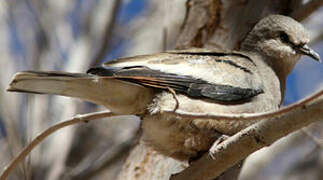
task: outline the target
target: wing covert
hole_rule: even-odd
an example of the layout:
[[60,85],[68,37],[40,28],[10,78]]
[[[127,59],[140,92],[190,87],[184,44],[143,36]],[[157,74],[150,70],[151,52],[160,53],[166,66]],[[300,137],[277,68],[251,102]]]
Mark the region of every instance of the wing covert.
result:
[[185,75],[180,75],[171,73],[167,73],[156,70],[151,69],[144,66],[131,66],[133,67],[115,68],[106,68],[102,67],[92,68],[87,71],[87,73],[94,75],[113,78],[125,81],[160,90],[166,90],[171,87],[175,92],[179,93],[184,94],[192,98],[202,98],[216,101],[226,103],[233,103],[242,101],[246,101],[259,94],[263,93],[263,89],[256,89],[236,87],[229,85],[213,83],[200,79]]

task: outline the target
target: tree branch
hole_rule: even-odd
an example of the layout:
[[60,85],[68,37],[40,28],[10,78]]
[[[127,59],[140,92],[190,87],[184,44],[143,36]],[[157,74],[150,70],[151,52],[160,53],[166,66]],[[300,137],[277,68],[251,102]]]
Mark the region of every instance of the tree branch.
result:
[[92,63],[91,61],[91,66],[98,66],[102,60],[105,56],[107,52],[110,48],[111,41],[113,33],[114,28],[116,24],[117,16],[119,8],[122,2],[121,0],[118,0],[113,3],[113,5],[111,15],[111,16],[108,23],[106,23],[105,30],[103,34],[103,39],[101,43],[102,43],[97,51],[96,55],[94,57]]
[[[135,141],[137,138],[136,136],[132,136],[131,138],[121,143],[106,150],[103,154],[101,151],[99,157],[95,158],[96,157],[92,157],[88,158],[91,159],[78,164],[75,168],[68,172],[65,179],[75,180],[88,179],[92,179],[93,177],[94,176],[103,171],[108,167],[114,164],[122,158],[130,151],[133,146]],[[97,159],[94,162],[93,159]],[[94,156],[99,154],[94,154],[96,155],[91,155]]]
[[315,31],[315,30],[310,33],[313,35],[310,41],[310,45],[314,45],[322,41],[323,39],[323,30]]
[[0,180],[6,180],[10,172],[14,169],[15,169],[18,164],[23,161],[28,154],[40,143],[47,137],[52,134],[56,131],[64,127],[83,122],[87,122],[98,119],[108,117],[115,116],[115,114],[111,112],[107,111],[101,111],[103,112],[87,113],[89,114],[77,115],[73,117],[74,118],[59,123],[55,125],[50,127],[36,137],[33,141],[29,143],[29,145],[22,150],[19,154],[5,169],[0,177]]
[[166,113],[172,115],[180,115],[178,116],[194,119],[198,118],[205,119],[211,119],[232,120],[259,120],[271,118],[279,116],[297,108],[300,108],[316,99],[320,98],[323,94],[323,90],[321,90],[311,96],[300,101],[280,109],[280,110],[262,113],[252,113],[232,114],[223,114],[215,113],[217,114],[209,113],[195,113],[180,111],[179,110],[173,111],[165,111],[162,113]]
[[301,21],[305,19],[309,16],[315,11],[320,8],[323,4],[323,0],[313,0],[301,6],[292,12],[290,15],[292,17],[296,20],[299,21]]
[[[200,159],[192,163],[190,167],[179,173],[172,176],[171,180],[210,179],[217,177],[227,169],[240,161],[240,160],[245,158],[250,154],[261,148],[269,145],[280,138],[313,122],[318,121],[323,119],[323,89],[321,91],[306,99],[300,102],[287,107],[275,112],[256,115],[249,115],[241,117],[241,119],[247,119],[249,118],[262,120],[257,123],[241,131],[223,142],[219,145],[215,144],[211,147],[210,152],[211,156],[208,154],[203,155]],[[236,116],[228,116],[228,119],[234,119],[239,118]]]

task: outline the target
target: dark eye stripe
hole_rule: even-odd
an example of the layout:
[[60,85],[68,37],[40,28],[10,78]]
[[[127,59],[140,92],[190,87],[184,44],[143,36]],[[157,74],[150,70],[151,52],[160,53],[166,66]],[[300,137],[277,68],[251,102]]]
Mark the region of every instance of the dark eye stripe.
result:
[[279,37],[282,42],[289,45],[293,47],[302,47],[307,43],[300,42],[302,43],[296,44],[290,40],[289,35],[282,31],[279,33]]

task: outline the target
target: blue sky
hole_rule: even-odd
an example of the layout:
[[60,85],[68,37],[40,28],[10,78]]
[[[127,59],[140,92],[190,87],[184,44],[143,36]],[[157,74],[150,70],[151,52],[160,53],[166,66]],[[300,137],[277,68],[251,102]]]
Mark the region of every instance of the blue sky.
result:
[[[288,76],[285,96],[285,100],[284,105],[289,104],[299,100],[322,88],[323,86],[323,63],[319,63],[315,61],[314,61],[309,57],[302,57],[300,61],[296,66],[292,73]],[[321,41],[321,43],[314,45],[312,48],[317,52],[323,56],[323,44]]]

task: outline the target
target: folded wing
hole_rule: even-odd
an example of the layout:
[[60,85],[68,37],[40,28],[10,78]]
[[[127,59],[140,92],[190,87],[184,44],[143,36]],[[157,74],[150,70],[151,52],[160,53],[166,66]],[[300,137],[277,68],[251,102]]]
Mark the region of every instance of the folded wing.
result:
[[161,90],[166,90],[170,88],[174,90],[178,93],[181,93],[193,98],[202,98],[210,100],[214,100],[219,102],[228,103],[233,103],[241,101],[248,100],[253,97],[263,92],[263,90],[261,89],[241,88],[228,85],[217,84],[209,82],[189,76],[175,74],[162,72],[157,70],[150,69],[146,67],[142,66],[132,66],[134,67],[116,68],[103,68],[105,67],[92,68],[88,70],[89,74],[97,75],[101,77],[113,77],[120,80],[126,81],[148,87]]

